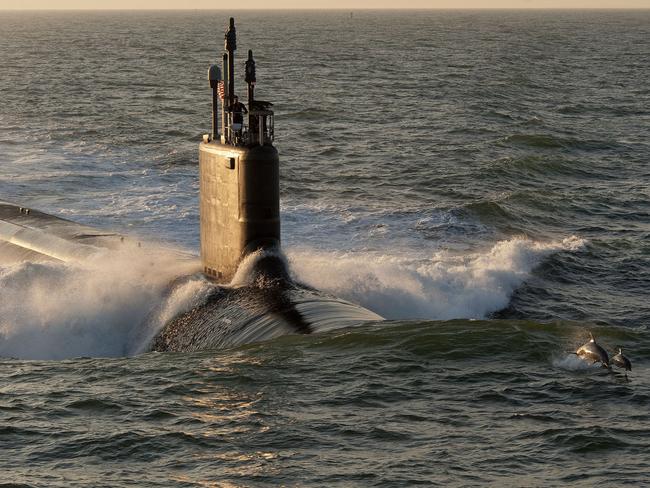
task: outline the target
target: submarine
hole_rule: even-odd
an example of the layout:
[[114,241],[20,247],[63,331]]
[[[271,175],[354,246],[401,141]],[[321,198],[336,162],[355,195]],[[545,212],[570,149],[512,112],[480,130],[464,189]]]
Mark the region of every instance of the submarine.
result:
[[[235,89],[235,55],[237,39],[235,20],[231,17],[224,38],[224,50],[219,63],[209,66],[208,79],[212,94],[211,132],[204,135],[199,145],[200,278],[209,283],[209,290],[198,305],[173,317],[162,324],[155,324],[159,310],[152,310],[138,330],[142,339],[134,353],[150,351],[193,351],[225,348],[272,339],[283,335],[316,333],[383,320],[381,316],[363,307],[315,289],[293,279],[281,247],[280,188],[280,160],[274,141],[274,115],[272,102],[255,99],[256,65],[251,49],[244,63],[247,100],[245,104],[239,101]],[[130,246],[147,246],[126,236],[89,227],[40,211],[0,201],[0,263],[45,260],[70,262],[120,250]],[[196,275],[178,276],[167,286],[167,297]]]

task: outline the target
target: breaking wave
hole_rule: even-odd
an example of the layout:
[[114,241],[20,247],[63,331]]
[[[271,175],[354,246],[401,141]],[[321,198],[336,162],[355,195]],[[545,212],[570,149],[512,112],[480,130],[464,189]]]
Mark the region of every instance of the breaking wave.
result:
[[[0,268],[0,356],[28,359],[58,359],[83,356],[122,356],[137,346],[134,341],[147,339],[138,328],[155,304],[160,304],[171,281],[178,276],[194,273],[199,265],[195,260],[181,259],[174,252],[160,250],[153,252],[142,249],[107,253],[88,260],[74,263],[38,263],[26,262]],[[179,293],[171,296],[163,309],[163,314],[172,314],[171,308],[180,308],[192,297]]]
[[[130,251],[104,254],[77,263],[24,263],[0,268],[2,299],[0,303],[0,356],[28,359],[57,359],[85,356],[103,357],[128,355],[142,352],[161,327],[177,315],[201,304],[212,285],[196,273],[199,268],[198,261],[164,249],[153,252],[138,248]],[[484,318],[490,313],[507,306],[512,292],[526,280],[535,266],[553,252],[578,250],[585,242],[574,236],[561,241],[542,243],[520,238],[499,242],[486,252],[462,255],[441,251],[428,258],[308,250],[290,249],[288,255],[292,272],[297,280],[363,306],[389,319],[422,319],[435,320]],[[251,267],[247,259],[237,274],[238,282],[244,283]],[[187,277],[179,285],[178,277]]]
[[506,307],[513,291],[529,277],[532,270],[548,255],[561,251],[574,251],[582,247],[586,241],[573,236],[560,241],[543,243],[523,238],[515,238],[499,242],[486,252],[461,255],[442,250],[427,259],[368,254],[328,253],[297,249],[289,252],[291,265],[297,279],[319,289],[325,290],[350,301],[360,304],[389,319],[424,319],[445,320],[457,318],[484,318],[490,313]]

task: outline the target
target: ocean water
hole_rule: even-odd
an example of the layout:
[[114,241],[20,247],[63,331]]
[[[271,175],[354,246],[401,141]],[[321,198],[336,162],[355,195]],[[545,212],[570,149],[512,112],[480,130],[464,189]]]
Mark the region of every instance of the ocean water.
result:
[[[474,486],[484,484],[504,486],[650,486],[650,330],[650,11],[642,11],[68,12],[0,12],[0,199],[194,253],[198,251],[197,144],[210,127],[210,98],[206,68],[220,58],[228,16],[237,17],[240,73],[246,49],[253,48],[258,67],[258,96],[276,103],[276,144],[280,153],[284,250],[296,278],[380,313],[387,321],[310,336],[294,336],[219,352],[123,354],[137,348],[135,331],[152,308],[161,304],[166,283],[189,270],[168,255],[129,254],[104,262],[0,265],[0,486]],[[634,364],[629,377],[586,364],[569,353],[587,340],[589,330],[610,351],[621,345]],[[206,284],[197,280],[162,305],[169,317],[199,300]]]

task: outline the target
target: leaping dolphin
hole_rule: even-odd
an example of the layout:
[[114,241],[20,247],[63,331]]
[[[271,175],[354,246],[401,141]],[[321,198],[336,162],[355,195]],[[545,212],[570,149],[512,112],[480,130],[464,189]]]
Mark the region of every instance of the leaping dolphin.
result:
[[622,352],[622,348],[619,347],[616,355],[612,357],[611,362],[613,365],[625,370],[626,372],[632,370],[631,363],[629,359],[625,356],[624,356]]
[[593,363],[600,362],[605,367],[609,368],[610,366],[608,353],[595,341],[593,334],[589,331],[590,341],[580,347],[576,352],[579,357],[585,360],[590,361]]

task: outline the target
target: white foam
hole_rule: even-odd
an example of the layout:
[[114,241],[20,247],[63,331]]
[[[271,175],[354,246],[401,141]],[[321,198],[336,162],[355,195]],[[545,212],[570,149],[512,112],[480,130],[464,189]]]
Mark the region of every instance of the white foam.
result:
[[[71,263],[26,263],[0,268],[0,356],[33,359],[57,359],[82,356],[116,356],[141,352],[159,329],[175,316],[196,306],[203,300],[211,285],[200,276],[191,277],[166,296],[169,283],[179,276],[189,276],[198,271],[199,261],[181,258],[174,252],[135,247],[118,253],[106,252],[83,261]],[[426,319],[479,318],[506,306],[513,291],[530,276],[531,270],[550,254],[562,250],[576,250],[584,244],[582,240],[572,237],[562,241],[542,243],[520,238],[499,242],[486,252],[463,255],[442,251],[425,258],[414,256],[393,256],[377,253],[347,253],[290,248],[288,254],[293,273],[298,280],[366,307],[389,319]],[[238,273],[239,282],[246,283],[257,259],[263,255],[256,254],[244,262]]]
[[204,303],[213,286],[200,273],[191,276],[183,283],[176,284],[169,295],[164,299],[162,305],[154,310],[153,314],[142,324],[142,328],[134,331],[128,340],[127,349],[128,354],[138,354],[146,351],[157,332],[176,317],[195,308]]
[[565,356],[557,357],[552,359],[552,365],[555,367],[571,371],[601,370],[603,365],[600,363],[591,363],[582,359],[575,354],[568,354]]
[[530,272],[549,254],[564,250],[578,250],[585,242],[577,237],[570,237],[561,241],[542,243],[523,238],[515,238],[497,243],[490,249],[482,253],[459,255],[446,251],[441,251],[432,256],[424,258],[385,255],[373,253],[352,253],[322,252],[297,248],[291,249],[287,252],[296,278],[310,285],[362,305],[389,319],[427,319],[446,320],[456,318],[483,318],[490,313],[507,306],[512,292],[530,276]]
[[288,266],[287,258],[280,249],[274,249],[264,250],[260,249],[247,255],[240,263],[234,276],[231,281],[230,285],[235,286],[239,286],[252,285],[254,281],[258,278],[257,273],[255,273],[255,269],[261,259],[269,257],[273,257],[279,259],[287,268]]
[[[174,252],[143,247],[117,252],[106,252],[84,261],[69,263],[22,263],[0,269],[0,356],[30,359],[57,359],[82,356],[121,356],[134,346],[131,342],[137,329],[154,306],[159,304],[170,281],[177,277],[195,272],[198,266],[198,261],[181,258]],[[182,300],[173,299],[168,306],[183,306]]]

